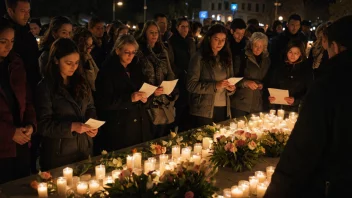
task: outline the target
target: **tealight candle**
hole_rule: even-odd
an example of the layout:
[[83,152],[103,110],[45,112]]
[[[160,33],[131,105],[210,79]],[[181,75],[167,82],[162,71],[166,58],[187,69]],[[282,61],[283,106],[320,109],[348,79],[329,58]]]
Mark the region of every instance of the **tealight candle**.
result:
[[267,186],[263,183],[259,183],[257,186],[257,197],[264,197],[265,193],[267,189]]
[[258,182],[258,178],[255,176],[251,176],[249,177],[249,181],[250,187],[249,185],[250,189],[250,193],[256,195],[257,186]]
[[126,157],[126,164],[128,169],[133,169],[133,157],[129,155]]
[[95,192],[99,191],[100,185],[98,181],[96,180],[90,180],[89,183],[89,190],[90,194],[94,194]]
[[261,183],[265,181],[266,180],[266,176],[264,172],[260,171],[256,171],[255,174],[255,175],[258,179],[259,183]]
[[202,144],[200,143],[196,143],[194,146],[194,153],[197,154],[201,154],[202,152]]
[[181,153],[182,160],[187,161],[185,160],[190,160],[191,154],[191,150],[188,148],[182,148],[182,155]]
[[105,178],[106,171],[105,166],[106,165],[97,165],[95,168],[95,174],[97,179],[100,180]]
[[277,114],[276,113],[276,110],[272,109],[271,111],[270,109],[270,114],[273,115]]
[[38,185],[37,192],[38,190],[38,195],[40,198],[44,198],[48,197],[48,194],[47,183],[39,183]]
[[180,156],[180,147],[178,145],[174,145],[173,147],[172,145],[172,158],[175,159],[179,158]]
[[64,177],[59,177],[57,180],[57,189],[58,193],[60,196],[64,196],[66,195],[67,181]]
[[277,113],[278,115],[278,117],[284,118],[285,112],[283,109],[279,109]]
[[159,162],[162,163],[164,162],[165,163],[169,162],[168,161],[168,157],[170,157],[166,154],[161,154],[159,157]]
[[241,198],[243,197],[243,193],[242,189],[241,189],[237,186],[233,186],[231,189],[231,194],[232,198]]
[[82,195],[87,193],[88,187],[88,186],[87,182],[79,182],[77,185],[77,193]]
[[68,167],[67,167],[63,169],[63,178],[64,176],[67,181],[67,185],[70,186],[73,184],[72,177],[73,179],[73,169]]
[[226,198],[231,198],[231,189],[229,188],[225,188],[223,191],[223,196]]
[[243,193],[243,197],[249,197],[250,193],[249,195],[249,186],[250,186],[248,181],[242,180],[238,182],[238,184],[241,189],[242,189]]
[[196,165],[200,165],[201,163],[201,156],[199,155],[193,155],[193,161],[195,164]]
[[120,170],[113,170],[112,172],[112,176],[114,179],[118,179],[122,171]]
[[268,179],[270,177],[271,178],[275,170],[275,167],[273,166],[269,166],[266,168],[266,172]]
[[207,137],[204,137],[202,142],[203,144],[203,149],[207,149],[210,148],[210,144],[211,138]]
[[141,168],[142,164],[141,166],[142,162],[142,157],[141,153],[134,153],[133,156],[133,167],[136,168],[141,169],[142,167]]

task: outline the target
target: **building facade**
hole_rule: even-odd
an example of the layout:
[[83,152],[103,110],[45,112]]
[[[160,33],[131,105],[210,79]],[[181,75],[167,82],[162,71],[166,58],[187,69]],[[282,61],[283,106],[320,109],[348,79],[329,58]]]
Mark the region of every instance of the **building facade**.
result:
[[260,23],[264,24],[268,24],[272,20],[272,16],[274,12],[273,0],[202,0],[201,9],[203,11],[207,11],[208,17],[214,20],[219,20],[224,22],[231,21],[235,18],[241,18],[246,21],[253,18],[258,19]]

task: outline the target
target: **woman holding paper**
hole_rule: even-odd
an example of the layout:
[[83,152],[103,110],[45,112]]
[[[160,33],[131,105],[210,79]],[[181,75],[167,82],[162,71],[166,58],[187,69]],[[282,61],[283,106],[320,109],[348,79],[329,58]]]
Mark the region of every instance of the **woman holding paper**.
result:
[[138,47],[136,40],[130,35],[122,35],[117,40],[112,52],[105,61],[96,81],[96,87],[97,89],[95,102],[97,107],[98,113],[100,119],[107,122],[102,126],[101,131],[98,136],[94,141],[95,153],[98,154],[103,150],[112,151],[131,146],[147,141],[151,139],[150,126],[145,107],[147,100],[146,93],[140,92],[143,82],[143,76],[140,63],[135,57]]
[[92,152],[93,145],[92,138],[96,136],[98,130],[92,128],[84,123],[90,118],[96,118],[96,113],[89,85],[83,75],[82,67],[80,64],[80,57],[78,49],[73,40],[62,38],[54,42],[49,54],[49,62],[43,71],[44,79],[38,84],[36,98],[36,108],[38,120],[38,132],[43,136],[41,152],[40,158],[41,170],[46,170],[87,159]]
[[225,27],[219,24],[212,26],[205,36],[200,49],[191,59],[187,76],[187,89],[190,93],[190,114],[195,117],[195,127],[197,127],[223,121],[231,117],[230,104],[229,96],[235,92],[235,86],[230,84],[227,79],[233,77],[233,73],[231,53],[227,41],[227,31]]
[[161,41],[160,30],[157,24],[153,21],[147,21],[138,40],[140,47],[136,56],[138,57],[142,65],[142,70],[145,82],[158,88],[150,98],[150,108],[147,110],[152,123],[152,132],[155,138],[166,136],[169,132],[168,128],[170,124],[174,122],[175,115],[174,104],[178,96],[175,90],[170,94],[166,95],[162,87],[160,87],[163,81],[170,81],[175,79],[175,76],[171,68],[167,50]]
[[266,75],[270,65],[270,59],[269,54],[267,50],[268,40],[267,36],[265,34],[258,32],[252,33],[252,35],[245,49],[245,52],[241,56],[235,57],[234,69],[234,73],[236,77],[244,77],[241,81],[236,84],[237,90],[235,94],[231,98],[232,117],[240,117],[245,116],[251,113],[257,113],[263,111],[263,101],[262,97],[263,91],[263,80]]
[[[279,89],[288,90],[290,96],[283,99],[287,102],[287,105],[282,105],[282,107],[272,106],[275,108],[282,108],[287,111],[298,111],[301,104],[310,84],[313,80],[313,69],[307,63],[307,59],[305,55],[305,47],[303,42],[294,40],[289,42],[286,53],[286,57],[282,63],[276,67],[277,69],[274,74],[269,86],[271,88],[275,88]],[[270,103],[275,103],[276,97],[269,96]]]

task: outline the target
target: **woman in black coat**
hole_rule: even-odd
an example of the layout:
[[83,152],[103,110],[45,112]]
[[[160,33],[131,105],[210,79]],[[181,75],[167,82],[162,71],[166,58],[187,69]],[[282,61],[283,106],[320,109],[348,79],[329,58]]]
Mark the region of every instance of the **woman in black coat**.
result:
[[46,170],[87,159],[92,152],[93,144],[92,139],[97,133],[97,129],[93,129],[84,124],[89,118],[96,118],[96,113],[90,88],[85,78],[84,80],[82,66],[79,64],[80,60],[78,49],[73,41],[69,39],[61,38],[54,42],[50,51],[49,62],[44,73],[44,78],[37,86],[36,108],[38,119],[38,132],[43,136],[41,153],[40,158],[40,162],[42,170]]
[[99,118],[106,121],[96,142],[96,146],[95,150],[97,153],[104,149],[108,151],[116,150],[144,142],[151,139],[150,126],[145,107],[147,100],[145,93],[137,91],[141,88],[143,76],[141,67],[134,57],[138,49],[138,45],[133,36],[127,35],[123,35],[117,39],[113,51],[104,63],[102,68],[98,74],[96,82],[96,105],[98,110]]

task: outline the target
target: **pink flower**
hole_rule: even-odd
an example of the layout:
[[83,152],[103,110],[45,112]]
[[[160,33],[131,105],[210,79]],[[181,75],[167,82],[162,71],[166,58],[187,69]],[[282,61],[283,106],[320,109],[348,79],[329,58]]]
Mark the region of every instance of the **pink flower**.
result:
[[41,179],[47,180],[51,178],[52,177],[50,173],[51,172],[40,172],[40,175]]
[[246,142],[243,140],[239,140],[236,142],[236,146],[240,147],[246,145]]
[[191,191],[189,191],[185,193],[185,198],[194,198],[194,193]]
[[252,141],[248,143],[248,146],[250,150],[254,150],[257,146],[255,142],[253,141]]
[[257,135],[254,133],[252,133],[250,138],[256,140],[257,139]]
[[239,130],[234,133],[237,135],[242,135],[244,132],[244,130]]
[[235,152],[237,151],[237,149],[233,143],[227,143],[224,147],[224,148],[226,151]]
[[246,131],[245,136],[246,138],[250,138],[251,137],[251,133],[247,132]]

